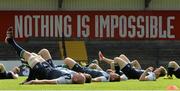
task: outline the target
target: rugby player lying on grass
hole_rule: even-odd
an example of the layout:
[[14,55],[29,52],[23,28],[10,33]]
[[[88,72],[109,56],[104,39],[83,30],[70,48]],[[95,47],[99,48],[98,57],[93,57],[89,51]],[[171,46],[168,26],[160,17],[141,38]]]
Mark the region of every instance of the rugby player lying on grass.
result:
[[19,77],[18,74],[20,71],[21,70],[17,67],[15,67],[10,71],[6,71],[6,69],[4,65],[0,63],[0,79],[17,79]]
[[[110,67],[111,65],[110,69],[105,70],[107,71],[105,72],[109,73],[113,72],[111,73],[117,73],[120,77],[120,81],[124,81],[128,80],[127,76],[121,71],[120,70],[119,66],[117,67],[118,66],[113,66],[113,68],[111,64]],[[99,64],[98,59],[97,61],[96,59],[92,61],[94,62],[90,64],[89,67],[90,68],[94,69],[96,66],[97,64],[99,67]],[[95,63],[96,65],[94,65]],[[91,67],[91,65],[92,65],[92,66]],[[115,69],[117,70],[114,70]]]
[[13,29],[12,27],[8,29],[5,41],[6,43],[11,45],[16,51],[19,57],[24,59],[25,63],[26,61],[30,67],[34,71],[33,74],[38,80],[32,80],[24,83],[27,84],[63,84],[70,83],[77,84],[81,84],[85,83],[85,78],[83,74],[82,73],[78,73],[73,71],[66,71],[66,72],[62,70],[58,70],[54,68],[41,56],[35,53],[31,53],[27,51],[18,45],[15,41],[13,37]]
[[128,78],[129,79],[139,79],[141,81],[154,81],[160,77],[161,77],[165,76],[167,72],[165,68],[162,66],[161,66],[158,68],[155,69],[155,71],[153,67],[150,67],[145,70],[142,70],[140,65],[137,61],[131,62],[130,62],[128,58],[124,55],[123,54],[118,57],[115,57],[114,60],[109,59],[103,56],[101,52],[99,53],[100,59],[101,60],[103,60],[108,63],[112,65],[114,64],[118,64],[120,69]]
[[[44,60],[45,58],[46,62],[48,62],[51,66],[52,67],[56,69],[57,70],[66,71],[64,72],[68,71],[66,72],[70,72],[73,71],[66,68],[68,67],[63,66],[65,67],[61,66],[63,65],[59,66],[54,65],[51,54],[50,53],[47,49],[42,49],[38,52],[38,56],[39,54]],[[36,77],[34,75],[34,70],[30,68],[30,72],[28,78],[24,81],[26,82],[31,80],[35,80]],[[85,77],[85,83],[91,83],[91,76],[88,74],[83,73],[83,74]]]
[[[108,73],[104,71],[96,64],[90,64],[89,67],[84,67],[80,66],[77,62],[70,58],[66,58],[64,61],[64,62],[68,67],[68,68],[77,72],[80,72],[90,74],[92,77],[92,81],[95,82],[111,82],[120,81],[120,76],[117,74],[113,72]],[[93,68],[95,69],[90,69]]]
[[[110,68],[116,72],[116,73],[120,75],[124,73],[120,70],[120,69],[119,65],[116,63],[114,63],[114,60],[104,57],[104,56],[101,51],[99,51],[98,56],[100,61],[101,61],[105,62],[110,65]],[[124,59],[126,61],[131,64],[132,67],[138,70],[142,70],[141,66],[137,60],[133,60],[131,63],[130,60],[124,55],[122,54],[118,57]]]
[[180,66],[174,61],[170,61],[168,64],[168,70],[167,68],[168,72],[167,76],[170,78],[172,78],[172,75],[175,75],[176,78],[180,78]]
[[[117,65],[117,62],[115,65],[114,60],[104,57],[104,56],[101,51],[99,51],[98,56],[99,56],[99,60],[102,61],[106,62],[106,63],[110,64],[111,69],[114,69],[115,71],[115,67],[118,66],[119,67],[119,65]],[[123,54],[122,54],[118,57],[126,61],[131,64],[132,67],[138,70],[142,70],[141,66],[137,60],[133,60],[131,63],[130,60]]]

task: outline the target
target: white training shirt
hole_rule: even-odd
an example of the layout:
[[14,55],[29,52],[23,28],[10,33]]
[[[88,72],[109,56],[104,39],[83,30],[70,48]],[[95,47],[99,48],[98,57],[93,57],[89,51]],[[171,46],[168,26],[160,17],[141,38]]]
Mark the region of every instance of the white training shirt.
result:
[[62,76],[56,79],[56,83],[59,84],[71,84],[72,82],[72,75],[68,76]]
[[128,80],[128,77],[124,74],[120,76],[121,80],[121,81],[125,81]]
[[103,71],[99,71],[102,72],[103,76],[97,77],[100,78],[101,78],[101,82],[109,82],[110,80],[110,76],[107,72]]
[[97,77],[101,79],[101,82],[109,82],[109,81],[106,77],[102,76],[99,76],[101,77]]
[[147,77],[149,81],[155,81],[156,80],[156,76],[154,72],[148,72],[148,73]]
[[74,74],[77,72],[67,69],[68,68],[58,67],[55,69],[63,71],[65,73],[67,73],[67,75],[62,76],[56,79],[57,82],[55,83],[60,84],[71,84],[72,82],[73,73]]

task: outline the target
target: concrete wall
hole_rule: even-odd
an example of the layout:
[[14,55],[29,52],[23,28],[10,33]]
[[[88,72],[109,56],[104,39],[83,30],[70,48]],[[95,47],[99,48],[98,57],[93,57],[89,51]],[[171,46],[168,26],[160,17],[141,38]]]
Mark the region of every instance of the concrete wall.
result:
[[63,10],[143,10],[144,8],[144,0],[64,0],[63,3]]
[[148,11],[149,10],[180,10],[180,0],[152,0],[149,5]]
[[[145,0],[62,0],[62,6],[61,10],[144,10],[145,6]],[[58,0],[0,0],[0,10],[58,10],[59,8]],[[150,4],[149,2],[149,7],[146,9],[149,10],[180,10],[180,0],[151,0]]]
[[58,8],[58,0],[0,0],[0,10],[57,10]]

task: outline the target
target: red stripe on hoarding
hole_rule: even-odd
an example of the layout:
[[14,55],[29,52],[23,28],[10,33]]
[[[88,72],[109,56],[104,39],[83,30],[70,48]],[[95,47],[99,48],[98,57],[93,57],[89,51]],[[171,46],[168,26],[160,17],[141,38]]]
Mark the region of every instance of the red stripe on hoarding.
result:
[[1,24],[0,31],[1,35],[0,37],[0,41],[4,40],[6,31],[9,26],[13,26],[15,29],[14,34],[17,39],[25,39],[31,37],[42,37],[55,38],[62,37],[62,32],[66,38],[79,38],[83,39],[84,38],[92,40],[94,39],[111,40],[180,40],[180,31],[179,33],[180,28],[179,23],[180,25],[180,11],[0,11],[0,26]]

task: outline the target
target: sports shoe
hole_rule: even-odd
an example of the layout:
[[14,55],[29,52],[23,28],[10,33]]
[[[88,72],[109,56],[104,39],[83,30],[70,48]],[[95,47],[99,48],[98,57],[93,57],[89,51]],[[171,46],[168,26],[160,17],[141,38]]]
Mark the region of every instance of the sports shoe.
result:
[[12,38],[13,38],[13,27],[9,27],[6,33],[5,43],[9,44],[7,43],[9,43],[8,40]]
[[104,57],[101,51],[99,51],[98,56],[99,56],[99,60],[102,61]]

